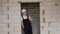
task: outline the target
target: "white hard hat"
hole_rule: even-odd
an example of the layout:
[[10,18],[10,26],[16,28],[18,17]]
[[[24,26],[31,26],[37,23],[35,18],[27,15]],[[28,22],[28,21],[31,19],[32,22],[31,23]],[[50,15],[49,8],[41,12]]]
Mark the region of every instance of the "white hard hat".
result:
[[22,9],[22,12],[25,12],[26,10],[27,9]]

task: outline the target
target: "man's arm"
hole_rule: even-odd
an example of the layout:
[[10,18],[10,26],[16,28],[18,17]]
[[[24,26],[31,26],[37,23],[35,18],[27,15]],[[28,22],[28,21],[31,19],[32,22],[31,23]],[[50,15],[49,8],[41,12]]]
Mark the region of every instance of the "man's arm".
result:
[[21,25],[24,29],[23,21],[22,19],[21,21]]
[[33,21],[31,17],[32,16],[29,16],[29,20],[32,22]]

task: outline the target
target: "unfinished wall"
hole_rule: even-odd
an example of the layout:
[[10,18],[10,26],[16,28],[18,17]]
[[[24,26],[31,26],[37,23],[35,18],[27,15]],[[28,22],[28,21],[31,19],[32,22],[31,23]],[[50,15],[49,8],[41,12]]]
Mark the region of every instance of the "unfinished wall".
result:
[[41,17],[40,15],[41,19],[40,18],[41,22],[41,24],[40,22],[41,28],[41,34],[60,34],[60,15],[59,17],[60,13],[60,0],[43,0],[45,1],[41,2],[40,6],[40,10],[41,14],[40,12]]
[[20,19],[20,4],[18,4],[18,1],[20,0],[0,0],[0,34],[21,34],[21,31],[20,22],[21,24]]
[[60,0],[20,0],[22,1],[18,0],[0,0],[0,34],[21,34],[21,31],[20,22],[21,24],[20,19],[20,9],[21,9],[19,4],[17,3],[18,1],[23,2],[40,2],[40,33],[43,34],[60,34]]

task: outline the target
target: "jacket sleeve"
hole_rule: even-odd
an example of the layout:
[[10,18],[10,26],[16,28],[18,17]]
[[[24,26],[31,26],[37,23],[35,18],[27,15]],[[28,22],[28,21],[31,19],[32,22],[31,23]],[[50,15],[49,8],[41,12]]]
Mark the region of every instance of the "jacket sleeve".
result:
[[27,14],[28,18],[30,15],[28,12]]

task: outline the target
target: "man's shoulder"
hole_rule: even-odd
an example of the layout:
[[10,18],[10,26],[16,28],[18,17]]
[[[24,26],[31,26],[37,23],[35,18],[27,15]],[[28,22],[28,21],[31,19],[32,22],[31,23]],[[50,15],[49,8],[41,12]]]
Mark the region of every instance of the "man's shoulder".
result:
[[28,18],[30,15],[30,13],[27,13]]

